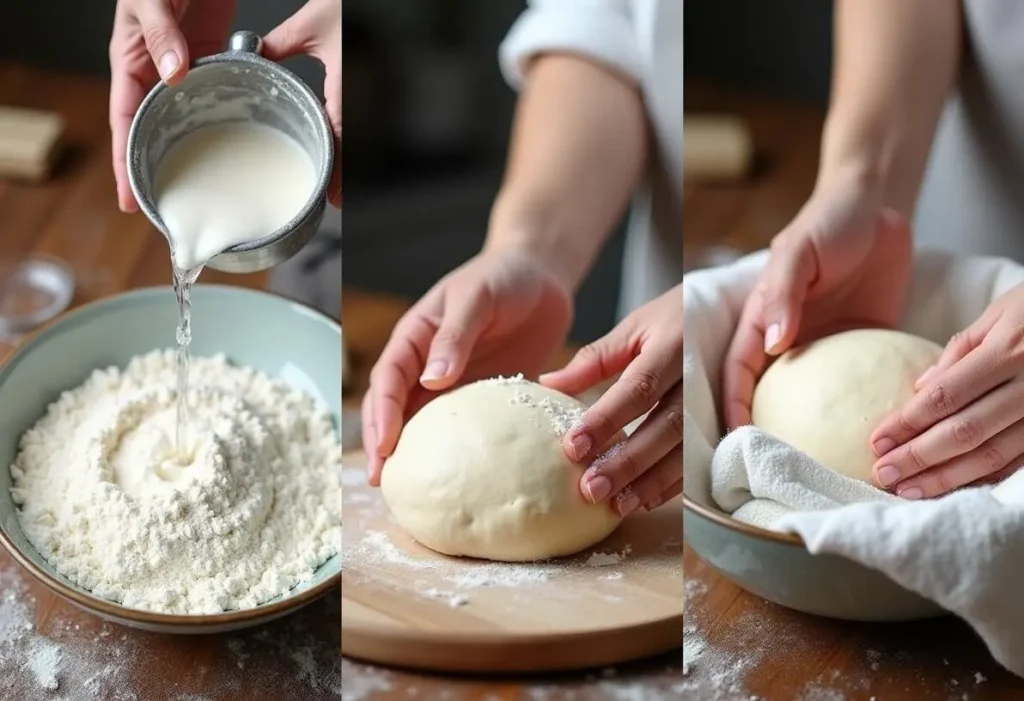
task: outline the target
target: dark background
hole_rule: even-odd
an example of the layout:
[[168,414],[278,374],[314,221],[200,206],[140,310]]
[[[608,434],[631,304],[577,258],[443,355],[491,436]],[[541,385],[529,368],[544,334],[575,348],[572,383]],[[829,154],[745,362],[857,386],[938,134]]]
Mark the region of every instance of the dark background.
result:
[[686,7],[684,48],[685,76],[763,94],[822,103],[827,102],[830,83],[833,3],[829,0],[716,0],[712,2],[687,2]]

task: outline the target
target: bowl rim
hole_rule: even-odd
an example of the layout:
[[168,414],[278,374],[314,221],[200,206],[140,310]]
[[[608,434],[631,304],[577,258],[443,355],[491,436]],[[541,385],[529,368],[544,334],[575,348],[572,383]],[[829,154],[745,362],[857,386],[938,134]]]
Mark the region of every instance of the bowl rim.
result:
[[[341,582],[340,551],[330,558],[338,558],[339,570],[320,583],[292,596],[250,608],[210,614],[169,614],[127,607],[59,581],[25,555],[8,534],[5,525],[0,521],[0,546],[37,581],[58,595],[89,610],[113,618],[130,620],[134,622],[167,627],[196,628],[219,628],[226,625],[258,620],[293,611],[319,598]],[[16,361],[55,330],[56,326],[127,298],[146,298],[168,293],[169,286],[148,286],[128,290],[88,302],[70,309],[43,324],[24,336],[19,344],[0,363],[0,382]],[[272,291],[231,285],[199,283],[192,289],[205,288],[228,294],[263,297],[273,302],[293,305],[341,334],[341,324],[331,317],[307,304]]]
[[807,546],[805,542],[800,536],[795,534],[772,531],[738,521],[723,513],[717,512],[694,501],[683,491],[683,505],[684,513],[688,510],[696,515],[712,522],[728,530],[761,540],[769,541],[785,545],[799,547],[807,551]]

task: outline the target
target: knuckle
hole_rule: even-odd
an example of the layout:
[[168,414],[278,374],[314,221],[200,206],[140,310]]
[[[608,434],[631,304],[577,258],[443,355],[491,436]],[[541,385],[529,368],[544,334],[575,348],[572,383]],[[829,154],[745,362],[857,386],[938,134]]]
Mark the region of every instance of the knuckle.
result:
[[455,328],[449,327],[439,329],[434,339],[435,344],[446,347],[459,347],[463,342],[466,336],[462,330]]
[[616,478],[624,485],[630,484],[642,474],[643,470],[639,461],[632,451],[624,449],[615,456],[611,469],[614,473]]
[[903,411],[900,411],[895,414],[895,422],[900,432],[905,435],[912,435],[917,434],[918,430],[914,423]]
[[912,442],[907,444],[906,444],[903,450],[905,460],[916,468],[916,472],[921,472],[927,469],[929,466],[924,460]]
[[928,392],[927,399],[927,404],[930,410],[934,415],[942,417],[947,415],[952,412],[953,403],[949,393],[945,386],[940,384],[935,386]]
[[143,37],[146,44],[150,49],[155,50],[167,45],[169,43],[170,33],[167,29],[159,25],[151,24],[142,28]]
[[980,427],[975,419],[960,418],[953,421],[951,431],[954,442],[961,447],[973,448],[980,444],[981,431]]
[[1024,360],[1024,324],[1016,324],[1009,330],[1004,341],[1005,346],[1004,349],[1008,358],[1015,360]]
[[676,443],[683,439],[684,427],[684,423],[683,414],[681,408],[676,406],[672,406],[667,409],[665,415],[665,421],[668,434]]
[[643,371],[637,373],[632,376],[629,382],[628,387],[631,398],[635,404],[645,409],[651,407],[657,399],[656,395],[658,384],[658,378],[652,373]]
[[933,478],[936,488],[935,493],[942,494],[947,494],[955,489],[960,485],[956,485],[951,478],[951,471],[944,469],[934,470]]
[[994,446],[986,446],[981,452],[981,464],[985,470],[985,474],[991,474],[1003,469],[1007,464],[1005,458],[1000,450]]

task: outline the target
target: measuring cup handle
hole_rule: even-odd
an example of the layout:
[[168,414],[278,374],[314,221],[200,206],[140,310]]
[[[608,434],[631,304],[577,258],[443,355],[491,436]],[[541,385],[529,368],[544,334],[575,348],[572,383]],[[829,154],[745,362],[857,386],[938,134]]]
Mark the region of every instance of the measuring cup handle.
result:
[[229,50],[233,52],[244,52],[260,55],[263,45],[262,38],[254,32],[242,30],[232,34],[229,41]]

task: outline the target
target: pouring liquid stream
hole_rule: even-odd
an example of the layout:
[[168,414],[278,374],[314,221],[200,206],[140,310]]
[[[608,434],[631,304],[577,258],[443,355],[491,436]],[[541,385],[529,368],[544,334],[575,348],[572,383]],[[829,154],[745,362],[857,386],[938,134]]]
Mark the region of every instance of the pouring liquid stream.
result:
[[174,290],[177,304],[178,320],[176,331],[176,382],[177,388],[176,411],[175,454],[180,461],[185,461],[188,455],[187,440],[187,430],[189,422],[188,400],[191,334],[191,288],[201,272],[202,265],[185,271],[173,264]]

